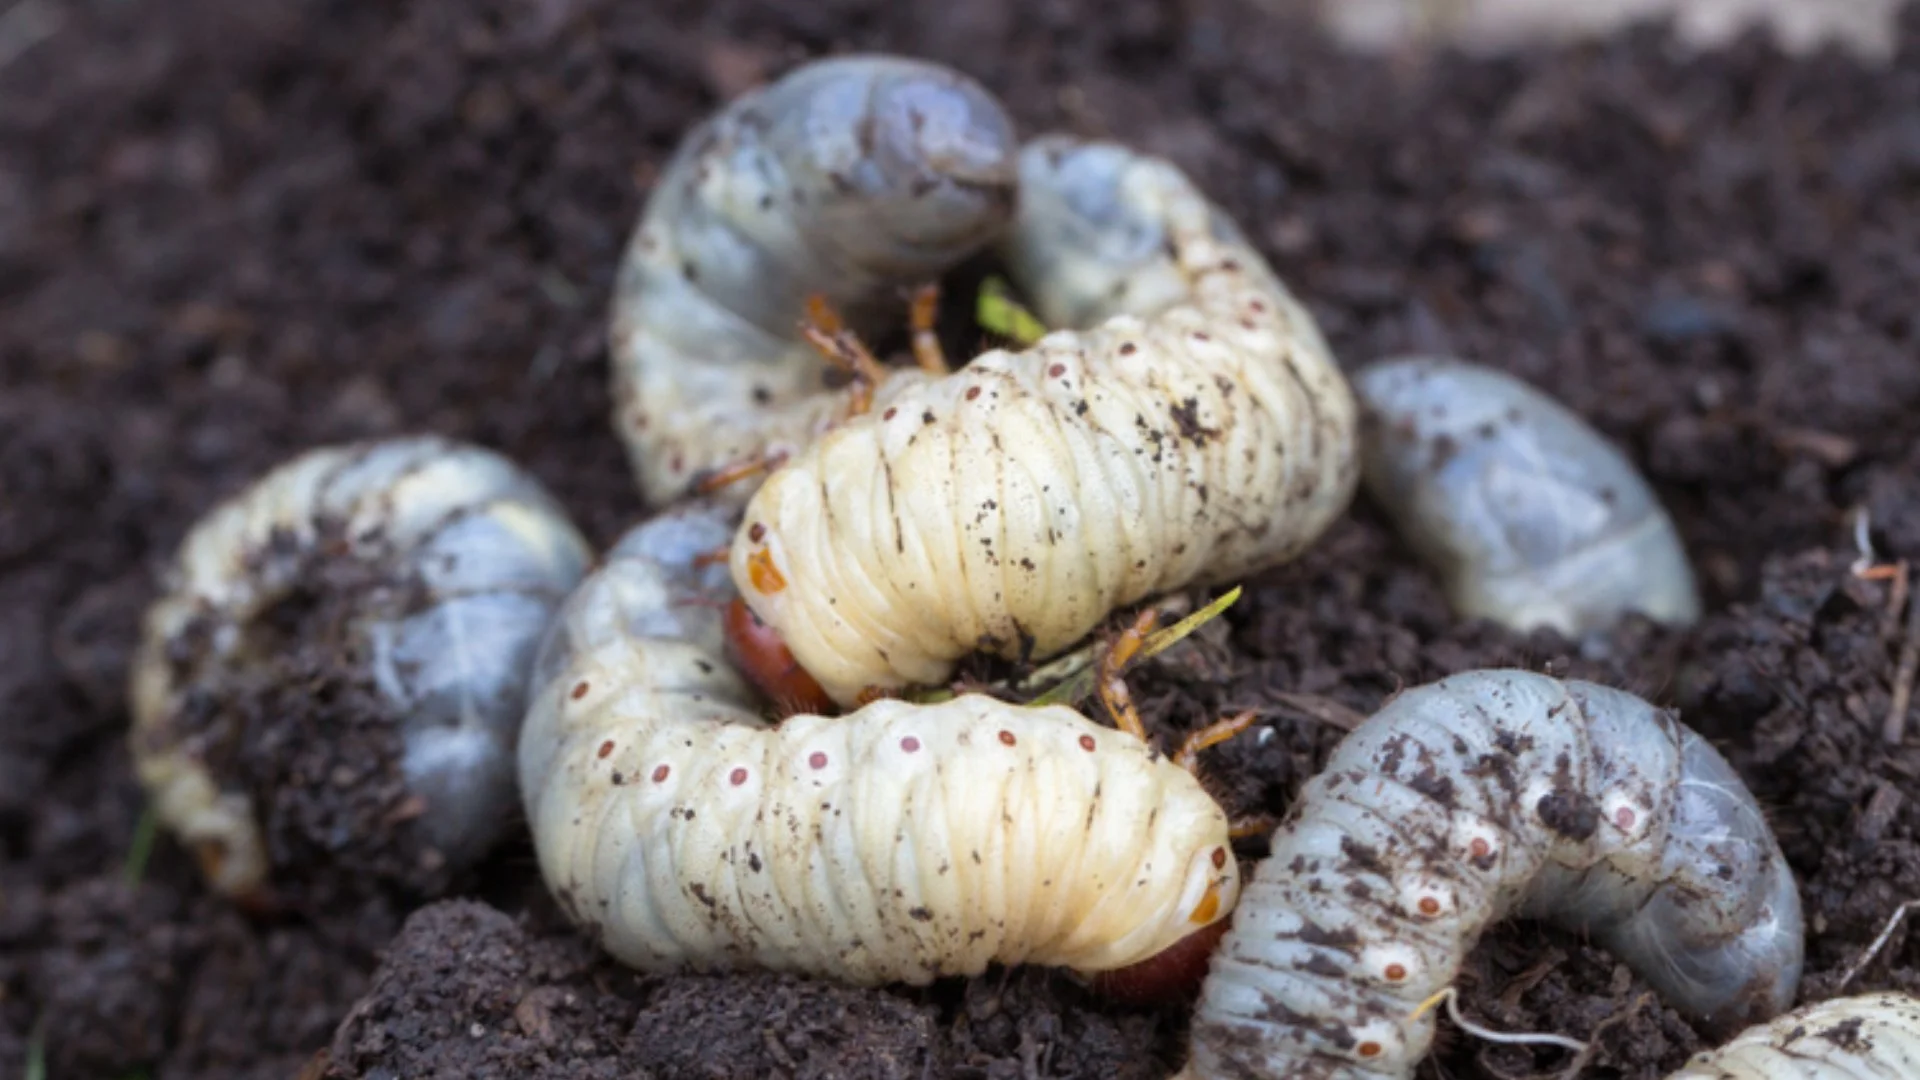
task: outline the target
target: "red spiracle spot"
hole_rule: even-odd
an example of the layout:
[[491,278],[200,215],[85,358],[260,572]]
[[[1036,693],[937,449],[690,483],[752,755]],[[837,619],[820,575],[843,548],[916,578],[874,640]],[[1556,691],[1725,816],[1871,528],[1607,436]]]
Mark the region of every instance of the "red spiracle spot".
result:
[[1210,335],[1202,331],[1193,331],[1191,336],[1194,341],[1206,342],[1211,340]]
[[808,763],[810,767],[816,770],[825,768],[828,762],[828,757],[824,752],[818,751],[811,753],[808,759]]
[[897,407],[888,407],[883,413],[883,420],[890,420],[894,418],[897,413]]
[[750,542],[758,543],[763,540],[767,529],[763,523],[756,522],[750,528],[748,534]]
[[1387,966],[1384,973],[1387,980],[1394,982],[1398,982],[1404,980],[1407,976],[1406,968],[1402,964],[1394,963]]
[[571,690],[571,699],[578,700],[585,696],[590,690],[590,684],[586,681],[581,681]]
[[1012,732],[1005,730],[1001,730],[998,734],[999,741],[1003,744],[1009,746],[1014,746],[1017,742],[1017,738]]
[[670,774],[670,767],[665,764],[661,764],[654,769],[651,775],[653,782],[658,783],[662,783],[667,779]]
[[1268,310],[1263,301],[1256,299],[1249,302],[1248,308],[1257,313],[1264,313]]
[[965,399],[969,401],[975,400],[981,394],[981,389],[978,385],[968,389],[965,395]]
[[920,742],[916,737],[910,736],[906,736],[901,739],[900,744],[902,750],[907,753],[913,753],[918,751],[922,747]]
[[1126,342],[1121,345],[1119,349],[1120,354],[1124,356],[1132,355],[1136,350],[1136,345],[1130,342]]
[[610,755],[615,748],[615,744],[613,740],[606,740],[599,746],[597,756],[603,760]]
[[729,776],[730,783],[734,786],[741,786],[748,780],[748,770],[743,767],[736,767],[731,772]]
[[1370,1059],[1376,1057],[1382,1053],[1383,1048],[1379,1043],[1372,1041],[1360,1043],[1356,1050],[1360,1057]]
[[775,564],[770,549],[760,548],[749,555],[747,560],[749,581],[754,589],[765,595],[774,595],[784,590],[788,584],[784,576]]
[[1090,735],[1083,734],[1079,737],[1078,742],[1082,749],[1088,752],[1094,752],[1097,745],[1095,739]]
[[1492,845],[1483,838],[1474,838],[1469,846],[1469,852],[1475,859],[1484,859],[1492,853]]
[[1615,823],[1619,829],[1624,831],[1633,829],[1637,821],[1637,817],[1631,808],[1621,807],[1615,812]]
[[1212,863],[1216,869],[1223,869],[1227,860],[1227,851],[1222,847],[1216,847],[1212,853],[1211,858]]
[[1435,898],[1430,896],[1421,898],[1418,902],[1418,909],[1422,915],[1433,916],[1438,915],[1441,910],[1441,903]]
[[1049,376],[1057,378],[1063,376],[1066,371],[1066,365],[1059,363],[1051,365],[1048,372]]

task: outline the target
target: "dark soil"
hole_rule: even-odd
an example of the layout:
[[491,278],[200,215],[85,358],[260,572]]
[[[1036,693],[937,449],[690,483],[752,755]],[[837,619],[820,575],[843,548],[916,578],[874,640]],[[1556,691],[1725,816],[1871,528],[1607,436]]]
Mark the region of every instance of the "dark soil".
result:
[[[214,500],[305,446],[368,434],[432,429],[501,448],[551,484],[600,543],[634,520],[639,505],[606,416],[605,291],[652,175],[682,131],[721,99],[809,54],[852,47],[897,49],[959,64],[1003,94],[1023,123],[1119,136],[1185,164],[1276,260],[1350,365],[1397,350],[1448,350],[1505,367],[1552,391],[1633,452],[1673,511],[1705,581],[1711,615],[1683,635],[1633,625],[1590,647],[1454,621],[1434,585],[1364,502],[1303,561],[1260,580],[1231,615],[1231,633],[1170,655],[1138,688],[1167,734],[1242,705],[1270,709],[1273,736],[1233,741],[1205,759],[1222,796],[1239,811],[1280,811],[1341,730],[1396,688],[1473,666],[1515,664],[1595,677],[1675,705],[1724,748],[1768,806],[1804,887],[1811,929],[1807,999],[1824,996],[1901,900],[1920,897],[1920,732],[1882,742],[1902,650],[1914,634],[1893,580],[1856,577],[1852,510],[1864,507],[1883,562],[1920,556],[1920,19],[1910,19],[1898,68],[1875,74],[1833,57],[1789,62],[1753,40],[1706,60],[1671,53],[1657,33],[1510,61],[1349,59],[1246,3],[677,0],[425,0],[412,4],[68,1],[58,31],[0,72],[0,866],[0,1076],[43,1056],[50,1078],[292,1077],[330,1045],[336,1074],[374,1076],[1156,1076],[1181,1060],[1185,1010],[1103,1007],[1064,975],[1016,971],[919,990],[852,991],[777,977],[646,979],[601,960],[553,914],[524,846],[495,858],[474,895],[425,909],[394,935],[399,912],[251,920],[199,887],[190,858],[163,838],[147,860],[135,845],[142,805],[125,750],[124,669],[157,568]],[[1467,1011],[1495,1027],[1601,1036],[1589,1076],[1659,1077],[1701,1040],[1613,959],[1569,936],[1517,925],[1491,935],[1463,978]],[[1520,1077],[1564,1068],[1565,1052],[1496,1048],[1455,1035],[1437,1055],[1449,1077]],[[1920,987],[1920,949],[1901,933],[1849,988]]]
[[[177,711],[136,735],[136,746],[154,756],[187,754],[201,763],[220,790],[244,793],[253,805],[271,873],[263,888],[241,900],[248,905],[335,921],[351,936],[371,921],[373,933],[392,932],[392,918],[369,920],[362,904],[386,910],[392,902],[439,895],[454,876],[446,858],[408,824],[425,811],[424,801],[409,792],[401,765],[405,745],[393,710],[376,685],[362,623],[369,618],[401,619],[429,603],[424,584],[389,557],[353,558],[345,521],[320,521],[311,544],[286,538],[254,553],[248,571],[259,579],[291,583],[285,595],[243,625],[219,624],[211,612],[191,620],[166,646],[174,685],[186,688]],[[221,631],[241,635],[240,648],[221,653],[211,641]],[[375,948],[385,943],[382,934],[368,941]]]

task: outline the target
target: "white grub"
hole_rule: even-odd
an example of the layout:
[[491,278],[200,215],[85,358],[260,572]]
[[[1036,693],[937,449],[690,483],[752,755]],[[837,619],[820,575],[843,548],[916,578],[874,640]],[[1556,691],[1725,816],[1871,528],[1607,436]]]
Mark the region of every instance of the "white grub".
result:
[[724,567],[697,561],[730,533],[738,512],[696,501],[666,512],[628,534],[566,604],[537,661],[537,694],[520,740],[520,780],[542,872],[564,908],[618,960],[645,971],[768,969],[861,984],[926,983],[940,976],[978,974],[990,963],[1051,965],[1098,973],[1148,958],[1230,912],[1240,887],[1224,814],[1191,775],[1138,740],[1059,707],[1026,708],[974,694],[930,706],[882,700],[843,717],[796,715],[773,727],[762,719],[752,692],[722,658],[721,608],[733,595]]
[[1801,907],[1793,876],[1758,806],[1723,757],[1671,715],[1626,692],[1517,670],[1462,673],[1403,693],[1348,736],[1298,799],[1246,891],[1212,966],[1194,1018],[1191,1077],[1308,1080],[1400,1080],[1411,1077],[1434,1037],[1434,1020],[1420,1005],[1451,984],[1485,927],[1510,916],[1538,919],[1585,933],[1619,957],[1674,1005],[1717,1033],[1773,1016],[1792,1003],[1805,951]]
[[1580,417],[1524,382],[1490,368],[1439,358],[1404,358],[1372,364],[1353,379],[1362,412],[1361,456],[1368,495],[1390,515],[1407,543],[1441,575],[1450,601],[1461,616],[1487,618],[1522,632],[1544,626],[1573,637],[1603,630],[1630,612],[1678,626],[1696,621],[1701,609],[1694,575],[1673,523],[1633,464]]
[[1830,1000],[1806,1006],[1749,1029],[1720,1048],[1697,1055],[1684,1067],[1668,1080],[1912,1080],[1920,1075],[1920,999],[1900,993],[1880,992]]
[[1172,164],[1111,144],[1048,136],[1028,144],[1021,156],[1020,210],[1006,247],[1010,269],[1049,325],[1093,325],[1092,329],[1055,331],[1023,351],[991,350],[954,374],[896,373],[882,385],[870,412],[833,430],[771,475],[749,504],[731,556],[735,580],[747,602],[835,701],[850,703],[866,688],[939,683],[961,657],[978,650],[1018,659],[1045,659],[1075,645],[1117,608],[1184,587],[1232,582],[1298,555],[1346,510],[1358,485],[1354,398],[1313,320],[1226,220]]
[[[734,101],[689,134],[659,176],[621,266],[613,295],[611,341],[615,421],[650,505],[666,506],[710,471],[804,445],[839,416],[845,401],[825,385],[826,365],[798,333],[809,294],[823,295],[863,334],[904,322],[901,289],[931,280],[994,240],[1012,217],[1017,147],[1012,122],[988,92],[961,73],[931,63],[887,56],[849,56],[814,61]],[[742,501],[753,489],[744,481],[725,488],[726,497]]]
[[422,841],[455,867],[476,861],[501,835],[514,807],[512,757],[534,653],[554,611],[583,574],[591,553],[562,510],[535,479],[495,452],[429,435],[312,449],[275,469],[207,514],[188,534],[147,616],[130,677],[135,767],[161,822],[195,853],[215,889],[237,897],[253,895],[268,881],[271,868],[250,796],[224,786],[203,760],[209,750],[176,728],[190,695],[219,693],[223,672],[261,661],[255,625],[297,590],[315,587],[301,576],[319,558],[359,559],[378,579],[355,626],[370,659],[369,677],[390,705],[401,734],[407,788],[426,805],[415,823]]

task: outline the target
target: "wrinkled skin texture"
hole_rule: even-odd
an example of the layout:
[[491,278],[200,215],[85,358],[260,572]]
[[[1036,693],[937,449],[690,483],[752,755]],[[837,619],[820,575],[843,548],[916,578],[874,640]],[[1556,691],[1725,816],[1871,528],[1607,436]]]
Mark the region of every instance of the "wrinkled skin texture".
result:
[[896,374],[883,385],[870,412],[838,427],[770,476],[749,504],[731,554],[734,578],[746,600],[836,701],[847,705],[868,688],[940,683],[961,657],[977,651],[1023,660],[1046,658],[1076,644],[1118,607],[1183,587],[1235,581],[1298,555],[1346,510],[1358,484],[1353,396],[1311,317],[1215,207],[1172,165],[1112,144],[1048,137],[1022,151],[1020,213],[1006,246],[1009,266],[1049,326],[1095,324],[1093,329],[1054,331],[1023,352],[990,351],[953,375]]
[[1668,1080],[1905,1080],[1920,1074],[1920,1001],[1909,995],[1883,992],[1828,1000],[1796,1010],[1750,1029],[1720,1048],[1700,1054]]
[[1759,808],[1724,758],[1670,715],[1623,691],[1514,670],[1464,672],[1403,693],[1350,734],[1297,801],[1254,877],[1209,973],[1194,1020],[1192,1076],[1349,1080],[1410,1079],[1435,1036],[1431,1010],[1414,1019],[1417,1006],[1453,982],[1485,927],[1508,916],[1535,918],[1584,932],[1624,961],[1679,1008],[1722,1033],[1771,1016],[1791,1005],[1804,961],[1804,928],[1795,880]]
[[724,568],[697,562],[732,529],[733,514],[712,503],[688,503],[631,531],[568,602],[543,648],[520,750],[521,785],[542,870],[561,905],[620,961],[646,971],[769,969],[869,985],[981,973],[989,963],[1055,965],[1093,972],[1124,967],[1154,955],[1229,914],[1240,887],[1225,815],[1192,775],[1135,738],[1061,708],[1025,708],[975,694],[925,706],[886,699],[839,718],[799,714],[770,727],[743,679],[722,658],[722,610],[730,590]]
[[1632,612],[1678,626],[1696,621],[1702,608],[1692,569],[1673,523],[1631,461],[1576,415],[1540,391],[1500,371],[1451,360],[1411,358],[1375,363],[1356,375],[1353,388],[1361,403],[1363,479],[1369,494],[1391,517],[1410,546],[1439,571],[1455,609],[1464,617],[1486,617],[1521,632],[1546,627],[1571,637],[1607,629]]
[[203,517],[184,541],[158,600],[149,609],[131,676],[133,758],[161,821],[197,854],[214,888],[233,896],[255,894],[272,871],[249,794],[230,788],[203,760],[209,749],[184,738],[177,724],[192,694],[220,694],[222,671],[247,665],[258,648],[256,624],[303,584],[297,575],[315,553],[361,561],[378,582],[367,594],[358,629],[372,682],[391,708],[401,737],[407,786],[425,805],[415,821],[422,840],[454,867],[473,863],[502,835],[514,802],[512,756],[535,649],[559,603],[584,573],[590,550],[559,507],[534,478],[492,451],[426,435],[314,449],[277,468]]
[[[733,102],[689,134],[662,172],[626,253],[615,287],[611,341],[615,421],[649,504],[663,506],[685,494],[704,472],[804,445],[840,415],[844,399],[824,386],[824,363],[798,334],[808,294],[820,293],[864,333],[881,329],[903,312],[899,290],[933,279],[996,238],[1012,216],[1017,146],[1012,123],[996,100],[974,81],[947,67],[895,57],[855,56],[815,61]],[[754,487],[743,480],[724,489],[728,498],[744,499]]]

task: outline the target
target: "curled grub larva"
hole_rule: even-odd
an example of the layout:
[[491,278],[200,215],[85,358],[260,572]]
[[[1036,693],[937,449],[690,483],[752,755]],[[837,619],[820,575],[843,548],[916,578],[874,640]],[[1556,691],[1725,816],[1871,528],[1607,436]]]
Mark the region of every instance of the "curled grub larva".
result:
[[493,844],[514,807],[512,755],[534,653],[553,611],[584,572],[590,552],[562,511],[536,480],[496,453],[432,436],[316,448],[275,469],[209,513],[188,534],[147,617],[131,676],[134,760],[160,819],[196,855],[214,887],[232,896],[256,895],[270,876],[268,845],[256,816],[255,795],[215,766],[234,751],[194,718],[231,712],[235,696],[284,643],[276,639],[288,605],[313,603],[313,593],[336,590],[341,568],[358,569],[346,603],[365,676],[394,714],[406,790],[416,799],[415,834],[449,868],[469,863]]
[[[661,173],[619,272],[614,294],[611,345],[617,423],[649,503],[664,506],[714,470],[796,448],[811,440],[844,406],[824,388],[825,366],[797,332],[809,294],[821,294],[865,333],[899,318],[901,287],[933,279],[998,236],[1012,214],[1017,144],[1011,120],[986,90],[959,73],[930,63],[878,55],[817,60],[729,105],[689,135]],[[743,499],[752,485],[734,484],[726,490]]]
[[1045,658],[1081,640],[1116,608],[1172,589],[1234,580],[1298,554],[1345,510],[1357,485],[1354,399],[1312,319],[1186,177],[1171,165],[1113,145],[1047,137],[1022,151],[1020,208],[1008,253],[1012,268],[1048,320],[1102,320],[1094,330],[1054,332],[1020,353],[995,349],[953,374],[896,373],[883,384],[870,412],[840,425],[773,473],[750,502],[731,554],[742,595],[836,701],[848,704],[867,688],[937,683],[963,655],[978,650],[1021,659]]
[[760,718],[751,690],[722,659],[722,603],[731,592],[724,567],[700,565],[699,555],[724,541],[736,518],[711,504],[688,503],[642,525],[622,540],[561,610],[538,661],[536,695],[520,740],[520,779],[542,871],[563,906],[619,960],[644,970],[755,968],[790,971],[864,984],[977,974],[994,961],[1109,971],[1155,955],[1228,915],[1240,885],[1225,816],[1192,775],[1132,737],[1060,707],[1027,708],[972,694],[930,706],[883,699],[840,718],[795,715],[773,728]]
[[1669,1080],[1906,1080],[1920,1075],[1920,1000],[1905,994],[1882,992],[1829,1000],[1804,1007],[1747,1030],[1721,1048],[1696,1055],[1685,1067],[1670,1076]]
[[1632,463],[1579,417],[1539,391],[1501,372],[1453,360],[1411,357],[1372,365],[1354,377],[1362,412],[1361,448],[1364,483],[1415,550],[1441,573],[1453,607],[1465,616],[1489,618],[1521,631],[1547,626],[1570,636],[1603,628],[1631,611],[1671,624],[1691,623],[1701,611],[1694,575],[1672,522]]
[[1792,873],[1750,793],[1718,752],[1673,717],[1624,691],[1517,671],[1477,671],[1404,692],[1348,736],[1295,804],[1248,888],[1208,976],[1194,1022],[1192,1075],[1199,1077],[1409,1078],[1433,1038],[1433,1020],[1416,1007],[1450,984],[1485,926],[1511,914],[1584,930],[1710,1030],[1725,1031],[1774,1015],[1792,1003],[1804,950],[1801,908]]

